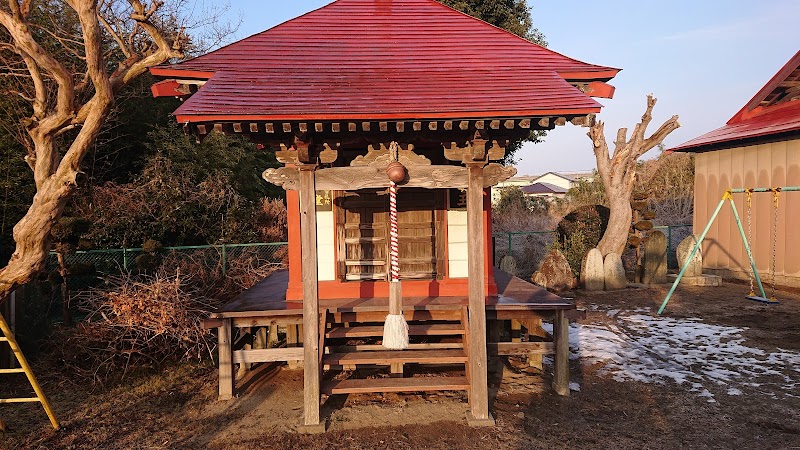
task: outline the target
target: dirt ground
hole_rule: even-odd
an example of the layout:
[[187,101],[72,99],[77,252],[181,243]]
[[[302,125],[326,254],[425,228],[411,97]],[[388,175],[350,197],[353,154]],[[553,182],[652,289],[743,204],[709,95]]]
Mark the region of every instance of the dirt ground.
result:
[[[322,413],[329,421],[329,431],[321,435],[301,435],[295,431],[302,414],[302,372],[266,366],[248,376],[241,397],[229,402],[216,402],[216,374],[212,367],[186,364],[155,374],[139,376],[108,390],[63,380],[53,368],[38,367],[46,388],[65,429],[53,432],[39,406],[30,405],[0,405],[0,416],[8,424],[8,431],[0,434],[0,448],[88,449],[235,448],[435,448],[638,448],[758,448],[781,449],[800,448],[800,393],[785,381],[799,382],[795,356],[800,352],[800,293],[778,292],[783,304],[770,307],[744,300],[745,286],[727,283],[722,288],[681,288],[668,307],[664,324],[693,323],[741,330],[741,345],[762,359],[779,354],[784,372],[760,383],[745,383],[741,373],[727,373],[743,391],[731,395],[733,383],[705,382],[706,366],[695,362],[679,367],[710,392],[701,396],[689,383],[637,381],[626,378],[625,368],[609,370],[615,362],[582,357],[572,361],[571,383],[575,390],[569,397],[558,397],[551,391],[549,367],[542,373],[515,360],[498,362],[490,375],[491,409],[498,426],[491,428],[469,428],[464,419],[468,407],[462,394],[335,396],[326,399]],[[575,326],[589,330],[616,329],[654,314],[669,286],[595,294],[575,293],[575,299],[588,315]],[[11,393],[18,385],[0,384],[0,397]]]

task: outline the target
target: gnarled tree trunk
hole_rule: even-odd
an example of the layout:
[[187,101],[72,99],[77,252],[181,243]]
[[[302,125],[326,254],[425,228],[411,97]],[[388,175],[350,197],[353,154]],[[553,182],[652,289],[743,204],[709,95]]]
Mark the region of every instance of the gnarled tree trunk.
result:
[[598,172],[601,177],[609,203],[610,213],[608,226],[597,248],[605,256],[611,253],[622,254],[627,241],[632,219],[631,198],[636,176],[637,161],[644,154],[661,143],[672,132],[680,127],[678,116],[674,116],[659,127],[657,131],[647,138],[645,136],[646,130],[652,119],[652,112],[657,100],[650,94],[647,99],[647,107],[640,123],[636,125],[630,139],[627,138],[627,128],[621,128],[617,134],[613,156],[610,155],[609,149],[604,133],[604,122],[598,122],[592,126],[588,134],[592,141],[597,162]]
[[[168,17],[157,17],[165,2],[161,0],[65,0],[63,8],[72,8],[79,22],[79,28],[69,23],[48,32],[65,48],[50,49],[37,41],[34,9],[42,5],[31,0],[8,0],[8,7],[0,7],[0,25],[11,39],[11,45],[2,47],[14,57],[4,59],[0,68],[17,73],[18,90],[9,94],[27,101],[33,114],[22,121],[28,138],[25,143],[29,150],[26,160],[33,172],[37,190],[27,214],[15,225],[13,232],[16,248],[7,266],[0,270],[0,304],[17,287],[30,281],[46,264],[50,248],[50,233],[76,189],[82,160],[95,142],[110,112],[116,93],[151,67],[173,58],[182,58],[186,41],[182,29],[174,30]],[[61,152],[56,146],[57,139],[65,140],[68,148]],[[109,56],[115,54],[119,62],[112,70]]]

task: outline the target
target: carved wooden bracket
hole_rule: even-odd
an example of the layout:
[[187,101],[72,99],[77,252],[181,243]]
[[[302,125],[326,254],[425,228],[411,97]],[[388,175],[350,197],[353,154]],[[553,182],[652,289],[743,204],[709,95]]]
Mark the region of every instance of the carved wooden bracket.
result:
[[475,161],[483,161],[490,160],[494,161],[501,160],[505,157],[505,151],[508,141],[504,140],[499,141],[495,140],[474,139],[473,141],[467,143],[465,147],[459,147],[457,143],[453,142],[443,145],[446,159],[453,161],[465,163]]
[[[376,167],[385,168],[391,161],[391,155],[389,151],[389,145],[380,142],[378,149],[373,145],[369,145],[367,154],[358,156],[349,164],[353,167]],[[400,144],[401,148],[398,153],[398,158],[400,163],[407,167],[414,166],[418,166],[431,165],[431,161],[423,155],[419,155],[414,152],[414,146],[410,144]]]
[[[276,159],[283,164],[303,164],[316,163],[317,156],[320,163],[329,164],[335,162],[338,157],[338,143],[334,144],[336,148],[332,148],[330,144],[324,143],[320,146],[312,141],[296,138],[290,146],[285,143],[280,144],[281,151],[276,151]],[[316,153],[321,148],[323,149]]]
[[[376,189],[389,187],[389,180],[385,172],[385,166],[357,166],[353,167],[338,167],[319,169],[315,172],[316,190],[344,190],[351,191],[372,188]],[[431,189],[464,188],[468,187],[468,169],[464,167],[441,165],[416,165],[407,167],[408,171],[408,181],[403,187],[411,187]],[[299,182],[299,172],[297,168],[284,167],[275,169],[269,169],[264,172],[263,176],[266,181],[280,186],[288,190],[296,190]],[[514,167],[506,167],[492,162],[484,168],[484,187],[493,186],[514,176],[517,172]]]

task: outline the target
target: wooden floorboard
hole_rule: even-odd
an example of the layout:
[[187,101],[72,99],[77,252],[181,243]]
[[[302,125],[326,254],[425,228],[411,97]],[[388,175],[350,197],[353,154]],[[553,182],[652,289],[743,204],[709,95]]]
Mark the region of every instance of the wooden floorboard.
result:
[[[289,278],[287,270],[278,270],[251,288],[243,292],[225,305],[218,311],[210,315],[211,319],[242,317],[272,317],[301,315],[303,306],[300,301],[287,301],[285,296]],[[523,311],[539,311],[574,310],[576,307],[574,302],[562,298],[528,282],[496,269],[494,273],[499,296],[486,298],[486,309],[492,313],[506,311],[517,313]],[[369,297],[328,300],[320,300],[320,308],[327,308],[331,313],[352,312],[375,312],[388,311],[388,298]],[[467,297],[434,296],[436,297],[407,297],[403,299],[404,311],[425,311],[458,309],[467,304]]]
[[427,364],[454,364],[467,362],[468,358],[462,349],[455,349],[453,350],[414,350],[392,351],[359,352],[347,353],[334,353],[323,356],[323,360],[326,365],[347,365],[370,364],[412,363]]
[[[464,330],[461,324],[434,324],[430,325],[409,325],[409,336],[437,336],[460,335],[464,335]],[[384,326],[357,326],[355,327],[337,327],[330,330],[326,333],[326,338],[348,338],[371,337],[378,337],[383,336]]]
[[458,390],[466,390],[470,387],[466,377],[421,377],[419,378],[393,378],[336,380],[323,383],[321,391],[326,394],[340,394],[386,392],[412,392]]

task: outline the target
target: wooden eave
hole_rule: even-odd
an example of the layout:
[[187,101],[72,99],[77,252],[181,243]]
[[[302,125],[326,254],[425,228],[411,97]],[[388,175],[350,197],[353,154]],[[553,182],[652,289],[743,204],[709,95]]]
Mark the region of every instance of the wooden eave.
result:
[[310,136],[335,145],[362,144],[366,142],[389,142],[393,140],[408,142],[422,141],[439,142],[456,142],[468,140],[477,132],[482,133],[495,140],[515,140],[526,136],[530,131],[547,130],[570,123],[579,126],[590,126],[594,120],[594,114],[574,113],[563,115],[543,115],[522,117],[473,119],[467,118],[452,120],[320,120],[313,121],[301,120],[285,120],[277,121],[248,118],[236,121],[234,117],[224,116],[205,118],[214,120],[183,122],[185,131],[203,137],[214,132],[228,134],[248,135],[255,141],[262,143],[285,143],[290,146],[296,136]]
[[[729,124],[737,123],[757,115],[763,114],[767,108],[771,108],[782,102],[790,101],[793,98],[800,97],[800,50],[770,79],[770,80],[748,103],[727,122]],[[791,94],[791,98],[786,97]]]

